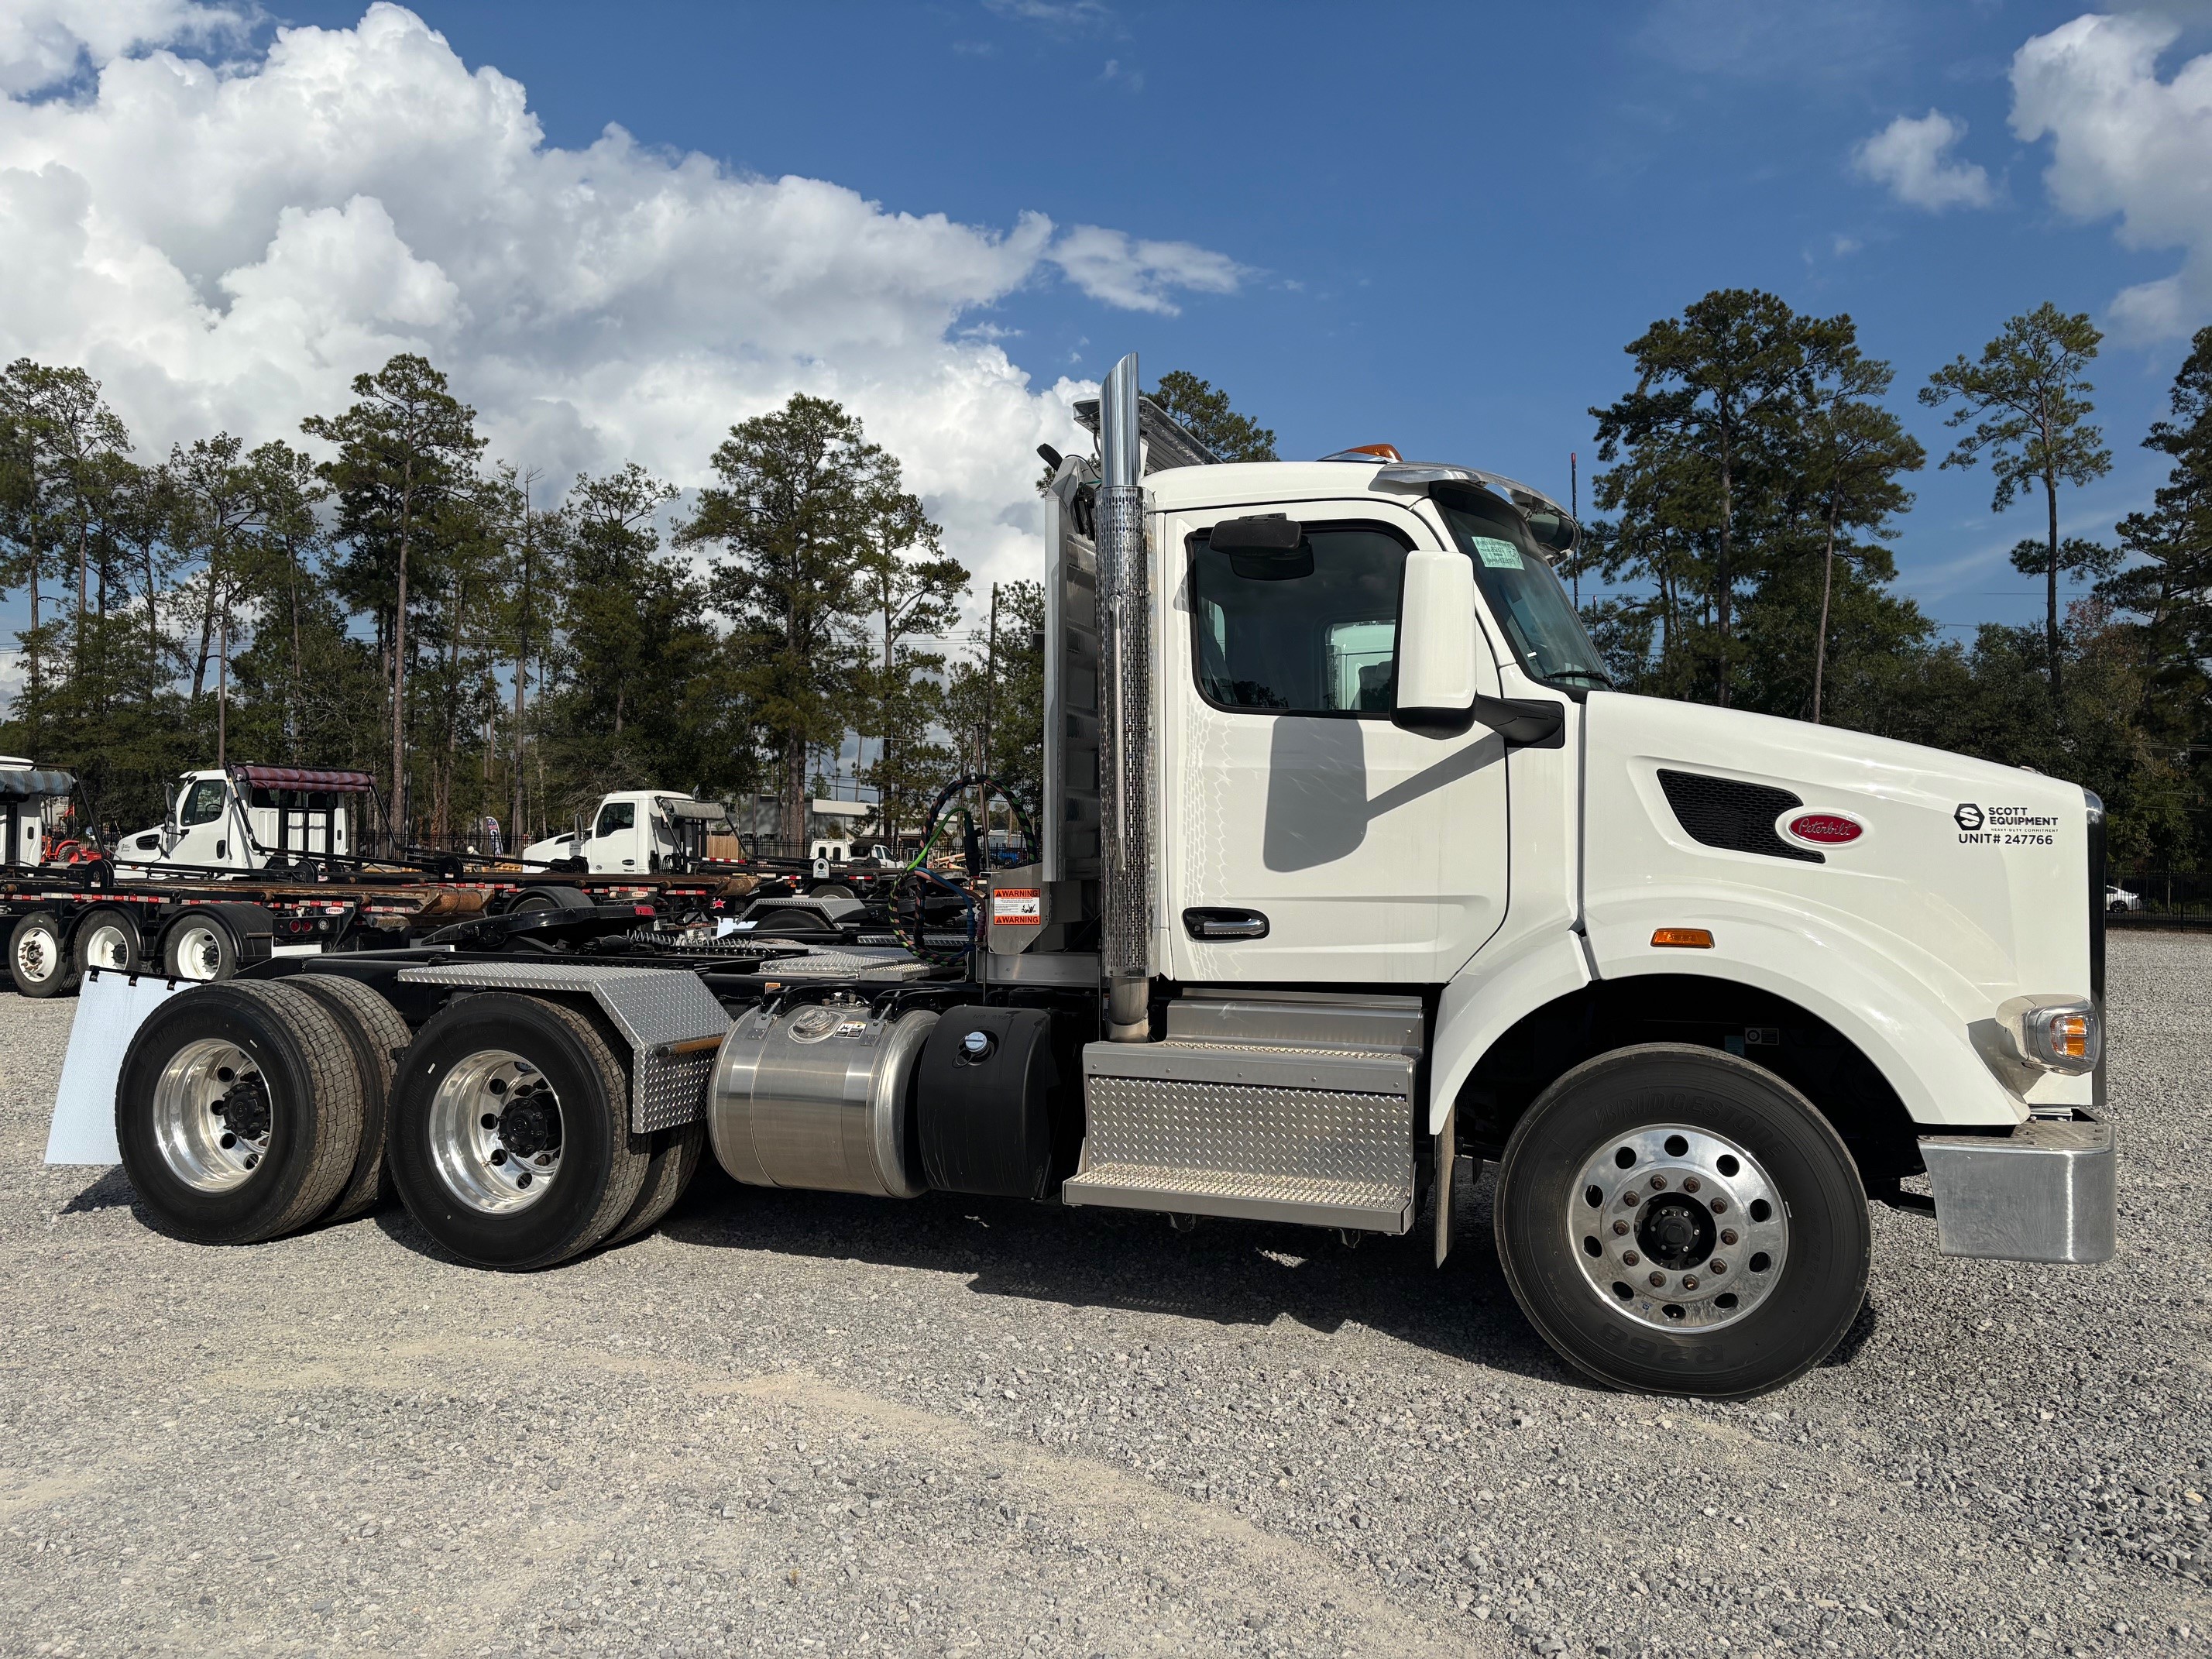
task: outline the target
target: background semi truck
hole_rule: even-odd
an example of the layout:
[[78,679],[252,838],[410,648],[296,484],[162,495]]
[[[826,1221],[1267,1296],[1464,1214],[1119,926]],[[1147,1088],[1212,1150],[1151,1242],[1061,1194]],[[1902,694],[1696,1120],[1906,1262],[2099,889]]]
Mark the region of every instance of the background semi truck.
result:
[[1840,731],[1614,692],[1549,566],[1577,529],[1541,493],[1475,468],[1406,462],[1383,445],[1305,463],[1221,465],[1139,398],[1133,356],[1108,377],[1095,459],[1049,455],[1044,797],[1035,858],[958,889],[923,868],[902,877],[898,905],[965,908],[965,932],[902,951],[574,930],[553,949],[458,948],[276,960],[163,1001],[136,1031],[112,1097],[122,1158],[149,1217],[187,1239],[252,1241],[374,1204],[381,1170],[438,1243],[485,1268],[541,1268],[653,1225],[708,1150],[738,1182],[908,1198],[932,1190],[1395,1235],[1426,1224],[1442,1261],[1461,1183],[1494,1164],[1493,1229],[1504,1274],[1534,1326],[1573,1365],[1622,1388],[1735,1396],[1775,1387],[1820,1360],[1859,1314],[1869,1266],[1869,1199],[1930,1212],[1943,1252],[2053,1263],[2102,1261],[2114,1250],[2114,1147],[2100,1119],[2103,856],[2099,803],[2063,781]]

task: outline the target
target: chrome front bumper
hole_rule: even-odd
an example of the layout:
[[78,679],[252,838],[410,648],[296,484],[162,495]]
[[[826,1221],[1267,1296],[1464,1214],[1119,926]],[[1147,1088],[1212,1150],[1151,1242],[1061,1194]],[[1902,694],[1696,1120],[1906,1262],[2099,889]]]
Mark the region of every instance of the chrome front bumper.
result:
[[1939,1231],[1939,1251],[1946,1255],[2043,1262],[2095,1263],[2109,1261],[2116,1252],[2117,1159],[2112,1127],[2078,1109],[2072,1120],[2034,1117],[2004,1136],[1948,1135],[1922,1137],[1918,1144],[1930,1181]]

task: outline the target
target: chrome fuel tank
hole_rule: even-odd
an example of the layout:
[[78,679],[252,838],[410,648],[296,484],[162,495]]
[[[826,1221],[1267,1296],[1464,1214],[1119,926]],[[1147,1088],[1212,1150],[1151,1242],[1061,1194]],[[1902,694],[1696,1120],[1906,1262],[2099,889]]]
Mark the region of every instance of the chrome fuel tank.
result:
[[939,1015],[915,1010],[890,1019],[877,1018],[865,1004],[854,1000],[807,1003],[777,1012],[757,1012],[740,1018],[720,1046],[710,1097],[709,1130],[718,1161],[734,1179],[751,1184],[910,1198],[927,1189],[913,1146],[913,1085],[916,1057]]

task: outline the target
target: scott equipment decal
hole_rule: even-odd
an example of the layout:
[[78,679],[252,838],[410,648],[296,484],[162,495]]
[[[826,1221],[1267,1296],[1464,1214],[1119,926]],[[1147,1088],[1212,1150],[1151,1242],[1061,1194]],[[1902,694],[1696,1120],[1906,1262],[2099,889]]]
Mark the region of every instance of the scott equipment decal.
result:
[[1960,845],[1983,845],[1996,847],[2052,846],[2060,820],[2058,815],[2039,813],[2025,806],[1961,803],[1955,807],[1953,817],[1959,828]]

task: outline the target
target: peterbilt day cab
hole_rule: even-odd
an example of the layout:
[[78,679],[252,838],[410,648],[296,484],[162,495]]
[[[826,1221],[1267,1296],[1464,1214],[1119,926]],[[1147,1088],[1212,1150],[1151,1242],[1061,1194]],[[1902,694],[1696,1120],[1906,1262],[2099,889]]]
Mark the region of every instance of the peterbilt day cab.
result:
[[708,1147],[739,1182],[913,1197],[929,1189],[1393,1235],[1426,1223],[1443,1261],[1461,1182],[1495,1164],[1494,1239],[1504,1275],[1533,1324],[1574,1365],[1614,1386],[1730,1397],[1777,1387],[1819,1361],[1858,1316],[1869,1276],[1870,1199],[1932,1212],[1942,1251],[2057,1264],[2102,1261],[2113,1252],[2115,1149],[2101,1108],[2102,824],[2095,799],[2057,779],[1846,732],[1616,692],[1550,567],[1577,531],[1542,493],[1475,468],[1404,462],[1382,446],[1308,463],[1220,465],[1138,396],[1134,357],[1116,365],[1096,410],[1097,459],[1049,456],[1044,793],[1039,856],[976,884],[975,948],[962,963],[727,939],[712,950],[580,941],[560,954],[398,951],[280,963],[170,999],[137,1032],[114,1095],[122,1157],[151,1218],[208,1243],[259,1238],[372,1201],[380,1162],[426,1231],[463,1259],[492,1268],[543,1267],[656,1223]]

